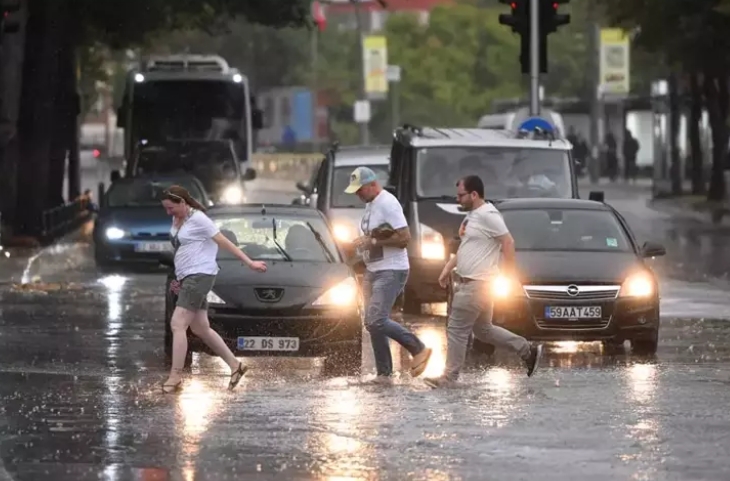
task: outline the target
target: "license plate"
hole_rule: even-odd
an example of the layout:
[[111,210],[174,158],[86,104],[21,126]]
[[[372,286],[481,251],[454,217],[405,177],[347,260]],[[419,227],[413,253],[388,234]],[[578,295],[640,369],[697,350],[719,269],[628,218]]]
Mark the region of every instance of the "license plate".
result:
[[172,246],[170,242],[142,242],[135,245],[135,250],[139,252],[152,252],[156,253],[163,252],[167,252],[172,250]]
[[247,351],[289,351],[291,352],[299,350],[299,338],[289,337],[237,337],[237,346],[238,350]]
[[546,319],[597,319],[602,318],[602,306],[546,306],[544,313]]

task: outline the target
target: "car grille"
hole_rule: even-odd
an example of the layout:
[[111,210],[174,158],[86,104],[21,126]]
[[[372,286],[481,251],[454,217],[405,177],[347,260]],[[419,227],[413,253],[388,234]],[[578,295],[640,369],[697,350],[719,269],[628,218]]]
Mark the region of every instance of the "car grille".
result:
[[610,324],[610,316],[609,318],[584,321],[552,320],[549,321],[542,318],[535,319],[535,322],[538,327],[542,329],[565,330],[589,330],[604,329]]
[[[616,298],[621,286],[611,285],[569,285],[527,285],[523,287],[527,296],[529,299],[550,300],[582,301],[586,300],[608,300]],[[572,295],[569,292],[569,288],[577,288],[577,293]]]
[[162,233],[140,232],[134,232],[132,235],[133,239],[137,240],[162,241],[169,240],[169,233]]

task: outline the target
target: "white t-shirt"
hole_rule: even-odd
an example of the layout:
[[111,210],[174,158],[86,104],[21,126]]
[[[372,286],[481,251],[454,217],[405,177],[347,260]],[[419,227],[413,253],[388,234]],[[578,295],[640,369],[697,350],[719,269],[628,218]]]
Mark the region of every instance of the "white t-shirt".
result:
[[193,274],[217,275],[219,268],[216,260],[219,246],[211,238],[220,232],[218,228],[212,220],[202,212],[196,210],[183,224],[179,231],[173,226],[170,232],[171,237],[177,236],[181,246],[176,250],[174,261],[176,278],[180,280]]
[[[386,223],[396,230],[407,227],[407,222],[401,205],[397,198],[383,189],[371,202],[367,203],[360,225],[360,234],[369,235],[371,231]],[[362,255],[367,269],[372,272],[387,270],[409,270],[409,264],[407,249],[388,246],[375,246],[367,249]]]
[[499,264],[501,252],[501,242],[496,238],[509,233],[501,214],[490,202],[485,204],[467,214],[460,229],[461,243],[457,252],[457,272],[460,276],[477,280],[486,280],[499,273]]

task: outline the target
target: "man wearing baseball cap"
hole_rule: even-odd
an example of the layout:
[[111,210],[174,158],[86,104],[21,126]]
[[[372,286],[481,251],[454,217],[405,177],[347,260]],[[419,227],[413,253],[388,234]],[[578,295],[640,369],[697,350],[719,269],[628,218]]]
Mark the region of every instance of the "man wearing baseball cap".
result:
[[361,236],[352,242],[352,247],[361,254],[366,268],[363,285],[365,305],[364,322],[371,337],[377,373],[374,383],[392,383],[393,366],[388,339],[393,339],[412,355],[411,374],[415,378],[424,372],[432,351],[416,336],[404,327],[391,319],[390,314],[397,298],[404,289],[409,273],[409,262],[406,248],[410,240],[410,232],[400,203],[396,197],[382,188],[374,171],[366,167],[359,167],[352,172],[346,193],[357,195],[367,205],[360,224]]

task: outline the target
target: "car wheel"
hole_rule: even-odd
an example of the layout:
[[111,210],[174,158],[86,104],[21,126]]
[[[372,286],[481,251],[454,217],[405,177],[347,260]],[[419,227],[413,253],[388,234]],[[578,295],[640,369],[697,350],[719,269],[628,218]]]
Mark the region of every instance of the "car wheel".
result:
[[345,348],[335,349],[331,351],[326,357],[324,363],[324,369],[325,375],[332,376],[360,375],[362,364],[362,344],[360,342],[358,347],[349,346]]
[[405,314],[416,315],[420,315],[422,311],[421,310],[421,301],[410,292],[407,291],[402,294],[403,299],[402,300],[403,311]]
[[647,337],[636,339],[631,340],[632,351],[637,354],[644,355],[652,355],[656,354],[658,347],[658,331],[654,331],[652,334]]
[[473,337],[472,344],[472,350],[477,353],[484,355],[491,356],[495,353],[496,347],[491,344],[485,343]]

